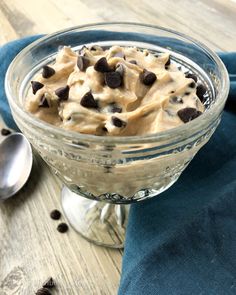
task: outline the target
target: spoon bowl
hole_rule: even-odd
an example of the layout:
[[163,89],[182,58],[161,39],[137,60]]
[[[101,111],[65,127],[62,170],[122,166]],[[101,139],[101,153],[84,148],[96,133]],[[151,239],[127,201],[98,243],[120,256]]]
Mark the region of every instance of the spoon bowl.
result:
[[8,136],[0,145],[0,200],[4,200],[12,196],[18,192],[24,185],[28,179],[32,168],[33,159],[31,145],[23,134],[19,133],[15,133]]

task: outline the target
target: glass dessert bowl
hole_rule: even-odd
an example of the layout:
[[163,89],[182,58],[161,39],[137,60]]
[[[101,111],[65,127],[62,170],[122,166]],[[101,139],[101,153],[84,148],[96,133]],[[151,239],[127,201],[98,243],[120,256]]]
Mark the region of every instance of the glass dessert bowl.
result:
[[[159,194],[171,186],[178,178],[197,152],[209,139],[214,132],[221,119],[221,115],[229,90],[229,81],[225,67],[218,57],[208,48],[196,41],[179,33],[159,27],[129,23],[101,23],[77,27],[46,36],[34,42],[19,53],[10,66],[7,73],[5,83],[6,92],[14,118],[18,126],[46,162],[53,170],[65,185],[62,190],[62,206],[65,214],[74,229],[87,239],[97,244],[117,248],[123,247],[128,211],[127,204],[153,197]],[[180,67],[182,71],[194,74],[198,80],[207,90],[204,96],[206,110],[201,116],[186,124],[158,133],[139,136],[102,136],[90,135],[62,129],[44,122],[25,110],[24,104],[32,77],[44,66],[53,62],[60,46],[69,46],[76,51],[85,45],[89,46],[96,44],[103,47],[115,45],[128,46],[135,46],[142,49],[146,49],[157,54],[168,51],[171,55],[171,61]]]

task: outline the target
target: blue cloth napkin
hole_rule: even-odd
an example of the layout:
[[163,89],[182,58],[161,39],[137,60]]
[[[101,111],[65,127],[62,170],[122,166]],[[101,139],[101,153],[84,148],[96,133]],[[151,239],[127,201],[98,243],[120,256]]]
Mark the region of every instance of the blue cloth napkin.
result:
[[[236,53],[222,53],[220,55],[230,73],[231,85],[230,93],[221,124],[207,145],[203,147],[182,175],[177,183],[164,193],[152,199],[132,205],[128,225],[120,286],[118,295],[183,295],[194,294],[219,295],[236,294],[236,137],[235,133],[236,127]],[[19,51],[39,36],[34,36],[8,43],[0,48],[0,112],[9,127],[14,128],[16,126],[11,116],[4,90],[4,79],[7,68],[11,61]]]

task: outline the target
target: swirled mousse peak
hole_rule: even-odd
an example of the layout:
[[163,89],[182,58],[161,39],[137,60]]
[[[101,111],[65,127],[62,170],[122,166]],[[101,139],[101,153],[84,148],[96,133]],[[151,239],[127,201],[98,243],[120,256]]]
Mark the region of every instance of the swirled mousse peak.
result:
[[113,46],[107,49],[96,45],[89,48],[85,46],[77,52],[66,46],[60,49],[53,64],[45,65],[31,81],[31,88],[26,99],[26,109],[42,120],[65,129],[87,134],[114,136],[112,135],[126,136],[150,134],[170,129],[186,123],[200,116],[205,109],[204,100],[206,89],[204,85],[199,83],[198,79],[193,73],[181,71],[173,61],[169,53],[154,54],[146,50],[130,47]]

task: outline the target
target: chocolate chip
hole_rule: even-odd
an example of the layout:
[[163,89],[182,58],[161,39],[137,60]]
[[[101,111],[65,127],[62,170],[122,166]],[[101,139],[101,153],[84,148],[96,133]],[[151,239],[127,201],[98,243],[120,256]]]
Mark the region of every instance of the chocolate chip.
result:
[[47,98],[46,99],[45,95],[42,95],[40,99],[39,107],[49,108],[49,104]]
[[3,128],[2,130],[1,128],[1,135],[6,136],[12,133],[11,132],[11,131],[7,129]]
[[165,64],[165,69],[169,69],[168,68],[171,62],[170,56],[169,55],[167,62]]
[[68,231],[69,228],[67,224],[65,223],[60,223],[57,228],[57,229],[60,233],[64,233]]
[[200,84],[197,86],[196,93],[201,102],[205,102],[204,94],[206,93],[207,89],[203,84]]
[[41,83],[37,81],[31,81],[32,91],[34,95],[36,94],[38,90],[44,87],[45,86]]
[[55,287],[55,283],[52,277],[50,277],[43,283],[42,287],[44,288],[51,289]]
[[128,124],[127,123],[118,118],[114,116],[112,116],[111,120],[112,118],[112,124],[117,127],[119,128],[124,127]]
[[142,73],[140,75],[140,79],[143,84],[149,86],[153,84],[156,80],[157,78],[155,74],[154,73],[144,69]]
[[170,98],[170,102],[174,104],[182,104],[183,102],[182,98],[177,96],[172,97]]
[[56,210],[51,211],[50,216],[53,220],[59,220],[61,216],[61,212],[60,211],[55,209]]
[[124,75],[125,68],[124,67],[122,64],[118,64],[118,65],[115,71],[119,73],[122,78]]
[[104,57],[101,58],[95,63],[94,68],[96,71],[103,73],[110,72],[111,70],[111,68],[110,68],[106,58]]
[[137,61],[135,60],[130,60],[129,63],[137,65]]
[[191,82],[188,86],[191,88],[195,88],[196,84],[195,82]]
[[120,52],[115,53],[113,56],[113,57],[117,57],[125,59],[125,54],[124,53],[120,51]]
[[122,108],[118,106],[115,104],[111,104],[110,107],[110,111],[113,113],[117,113],[115,112],[120,113],[122,112]]
[[89,59],[87,57],[83,56],[79,55],[81,56],[78,56],[77,63],[78,68],[82,71],[85,71],[89,65],[90,63]]
[[49,78],[55,74],[55,70],[52,68],[48,66],[44,66],[43,69],[42,74],[43,78],[47,78],[45,79]]
[[40,288],[40,290],[39,288],[35,294],[38,295],[51,295],[51,292],[46,288]]
[[113,72],[109,72],[105,73],[105,82],[107,86],[113,89],[120,87],[122,83],[122,78],[119,72],[117,71]]
[[90,108],[98,108],[98,105],[93,96],[91,92],[92,91],[90,91],[86,93],[81,99],[80,103],[83,107]]
[[181,120],[185,123],[186,123],[196,118],[202,114],[203,113],[194,108],[188,107],[183,109],[182,109],[177,112],[178,115]]
[[198,79],[196,75],[191,73],[186,73],[185,76],[186,78],[190,78],[194,80],[196,83]]
[[68,85],[66,85],[66,86],[58,88],[55,92],[55,93],[58,97],[60,101],[63,101],[68,100],[69,95],[69,91],[70,89]]
[[184,95],[186,95],[186,96],[190,95],[190,92],[185,92]]

